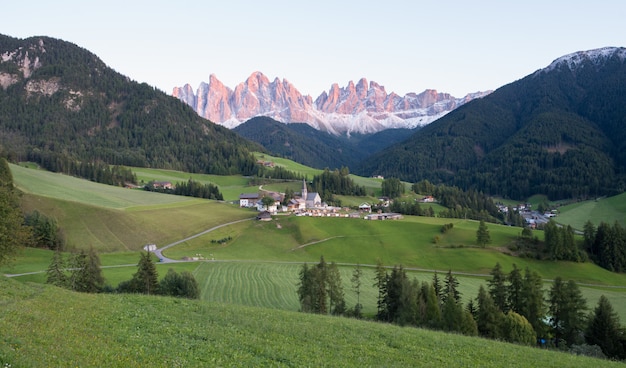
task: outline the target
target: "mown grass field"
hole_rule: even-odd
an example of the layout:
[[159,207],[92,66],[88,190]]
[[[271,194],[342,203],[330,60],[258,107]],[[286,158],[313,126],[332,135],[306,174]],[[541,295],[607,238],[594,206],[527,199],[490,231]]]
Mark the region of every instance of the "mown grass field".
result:
[[79,294],[45,285],[17,282],[0,276],[0,303],[3,311],[0,315],[0,365],[7,367],[85,367],[90,366],[127,367],[268,366],[279,367],[322,366],[360,367],[364,366],[493,367],[511,366],[522,367],[618,367],[620,363],[575,356],[563,353],[444,333],[363,321],[220,303],[138,295]]
[[622,194],[612,197],[586,201],[567,205],[559,208],[559,214],[555,220],[559,223],[571,225],[574,228],[582,231],[585,223],[589,220],[597,227],[602,221],[611,225],[617,221],[622,227],[626,227],[626,192]]

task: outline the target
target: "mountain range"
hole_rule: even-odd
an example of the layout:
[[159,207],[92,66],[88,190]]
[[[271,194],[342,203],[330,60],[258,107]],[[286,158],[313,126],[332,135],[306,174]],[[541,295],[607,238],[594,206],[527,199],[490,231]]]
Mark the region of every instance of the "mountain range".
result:
[[510,84],[503,86],[484,98],[471,101],[418,131],[405,141],[374,154],[353,170],[364,175],[375,174],[398,177],[408,181],[427,179],[435,183],[443,182],[516,199],[522,199],[537,193],[546,194],[552,199],[590,197],[624,192],[626,185],[626,105],[623,100],[626,95],[626,48],[607,47],[599,49],[577,52],[558,58],[548,66]]
[[245,82],[238,84],[233,90],[227,87],[214,75],[210,75],[208,83],[202,82],[195,93],[189,84],[173,89],[173,95],[191,106],[200,116],[229,128],[233,128],[256,116],[267,116],[284,123],[306,123],[314,128],[334,135],[369,134],[379,132],[383,130],[400,128],[411,129],[428,124],[467,102],[487,95],[490,91],[473,93],[460,98],[456,98],[446,93],[440,93],[435,90],[427,90],[419,94],[411,93],[401,96],[394,93],[387,93],[384,87],[373,81],[368,83],[364,77],[355,84],[351,80],[346,87],[341,87],[336,83],[313,100],[311,96],[301,94],[289,81],[276,78],[272,81],[260,72],[253,72]]
[[[241,125],[236,132],[202,118],[189,105],[144,83],[138,83],[108,67],[94,54],[69,42],[42,36],[20,39],[0,35],[0,155],[14,161],[34,161],[53,171],[72,172],[68,167],[86,162],[161,168],[203,173],[256,175],[261,169],[251,152],[275,152],[318,167],[349,166],[351,172],[364,176],[379,175],[415,182],[424,179],[520,200],[535,194],[546,194],[550,199],[585,198],[622,193],[626,188],[626,48],[610,47],[573,53],[558,58],[548,66],[480,98],[472,99],[433,122],[417,129],[387,129],[374,134],[361,134],[354,130],[336,136],[318,131],[306,124],[282,124],[268,117],[258,118]],[[318,99],[330,111],[347,112],[367,106],[345,97],[360,93],[366,95],[380,90],[363,80],[352,87],[342,89]],[[259,73],[254,76],[263,83],[249,82],[264,94],[268,85]],[[258,101],[259,94],[241,94],[243,101]],[[431,99],[441,102],[439,93]]]

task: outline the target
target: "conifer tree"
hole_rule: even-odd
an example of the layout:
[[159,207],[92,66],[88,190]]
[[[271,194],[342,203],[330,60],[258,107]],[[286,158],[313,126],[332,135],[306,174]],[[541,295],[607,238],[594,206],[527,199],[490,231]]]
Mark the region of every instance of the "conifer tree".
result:
[[546,309],[544,301],[543,281],[538,273],[526,267],[521,291],[522,307],[518,313],[524,316],[532,326],[538,337],[545,337],[546,327],[544,320]]
[[497,263],[490,273],[492,277],[490,280],[487,280],[489,293],[495,305],[503,312],[508,311],[507,300],[507,289],[505,283],[506,277],[499,263]]
[[435,288],[430,284],[424,281],[421,288],[418,297],[418,309],[420,316],[420,321],[422,326],[434,329],[441,328],[441,309],[439,301],[435,292]]
[[134,274],[131,282],[135,288],[134,292],[136,292],[150,295],[154,294],[158,294],[158,288],[159,284],[158,279],[158,273],[150,252],[141,252],[140,259],[137,268],[137,272]]
[[449,294],[442,308],[442,326],[444,331],[461,332],[462,328],[463,320],[463,309],[460,303],[458,303],[452,294]]
[[626,358],[626,352],[624,349],[624,344],[626,341],[625,331],[621,328],[619,318],[608,299],[603,294],[599,300],[597,305],[589,321],[585,334],[586,343],[590,345],[598,345],[607,357],[622,360]]
[[522,275],[520,269],[517,268],[516,264],[513,264],[513,268],[507,277],[508,284],[507,289],[507,305],[509,309],[517,313],[521,313],[524,307],[523,304],[522,292],[523,286],[523,280]]
[[341,276],[337,265],[335,262],[331,262],[327,272],[327,284],[329,299],[329,305],[331,314],[336,315],[340,315],[344,314],[346,308],[345,304],[344,293],[342,284],[341,280]]
[[360,297],[362,281],[362,270],[358,263],[352,274],[351,281],[353,290],[354,290],[357,296],[357,302],[354,308],[354,317],[358,318],[362,318],[362,306],[360,303]]
[[432,285],[435,291],[437,298],[441,303],[442,301],[442,295],[443,291],[441,281],[438,276],[438,275],[437,271],[435,271],[433,276]]
[[501,337],[501,325],[503,317],[503,313],[497,308],[492,299],[482,285],[481,285],[479,289],[477,300],[478,304],[477,318],[476,319],[478,331],[481,336],[493,339],[497,339]]
[[46,283],[54,285],[60,287],[67,287],[68,283],[67,277],[65,273],[65,262],[62,255],[60,251],[56,250],[53,254],[51,262],[47,270],[46,275]]
[[68,284],[70,289],[76,291],[93,293],[101,291],[104,286],[104,278],[100,266],[100,258],[91,246],[88,252],[83,251],[73,256],[70,262],[71,275],[70,275]]
[[491,239],[487,225],[486,225],[484,220],[480,220],[479,226],[477,232],[477,243],[480,247],[484,247],[488,244],[491,243]]
[[378,289],[377,308],[377,314],[376,316],[377,320],[384,321],[388,320],[388,314],[386,302],[387,296],[387,289],[388,275],[386,270],[383,265],[381,260],[379,259],[376,266],[375,273],[375,282],[374,286]]
[[551,322],[551,327],[558,347],[562,339],[569,347],[575,343],[579,343],[580,334],[584,329],[586,303],[576,283],[571,280],[566,283],[558,276],[554,282],[549,294],[550,305],[549,310]]
[[450,269],[445,277],[443,295],[443,301],[444,305],[449,296],[453,297],[458,304],[461,300],[461,295],[458,289],[459,283],[456,277],[452,273]]

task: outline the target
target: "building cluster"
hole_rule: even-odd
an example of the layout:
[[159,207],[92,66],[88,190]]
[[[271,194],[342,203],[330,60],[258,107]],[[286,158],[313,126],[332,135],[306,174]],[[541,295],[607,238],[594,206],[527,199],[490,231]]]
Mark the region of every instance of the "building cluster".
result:
[[[350,208],[345,208],[330,206],[321,200],[321,196],[316,192],[309,192],[304,179],[301,192],[285,203],[283,194],[275,192],[253,193],[242,193],[239,197],[239,206],[245,208],[254,208],[261,213],[256,218],[263,221],[271,221],[271,216],[280,212],[288,212],[293,213],[297,216],[330,217],[363,218],[369,220],[376,220],[395,219],[402,218],[401,214],[389,213],[378,213],[372,214],[372,208],[370,204],[366,203],[359,205],[358,212],[350,212]],[[267,200],[262,199],[268,197],[272,199],[272,204]],[[386,198],[380,199],[383,204]]]

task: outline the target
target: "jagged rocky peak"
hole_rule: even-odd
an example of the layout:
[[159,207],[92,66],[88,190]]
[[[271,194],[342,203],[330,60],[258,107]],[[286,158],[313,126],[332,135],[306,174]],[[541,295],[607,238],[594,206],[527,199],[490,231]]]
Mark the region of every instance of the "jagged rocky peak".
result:
[[306,123],[319,130],[323,130],[333,134],[372,133],[391,128],[412,128],[429,123],[471,99],[483,96],[487,93],[479,93],[459,99],[444,93],[439,93],[435,90],[427,90],[419,94],[410,93],[402,97],[392,92],[388,94],[383,86],[373,81],[368,82],[366,78],[360,78],[356,84],[351,80],[344,88],[333,82],[328,91],[324,91],[314,100],[308,95],[303,95],[289,82],[285,79],[274,78],[271,82],[263,73],[257,71],[253,73],[244,81],[231,90],[225,86],[213,74],[209,78],[209,84],[202,83],[194,95],[188,85],[174,89],[173,95],[184,101],[195,109],[199,115],[222,125],[232,128],[256,116],[268,116],[284,123]]

